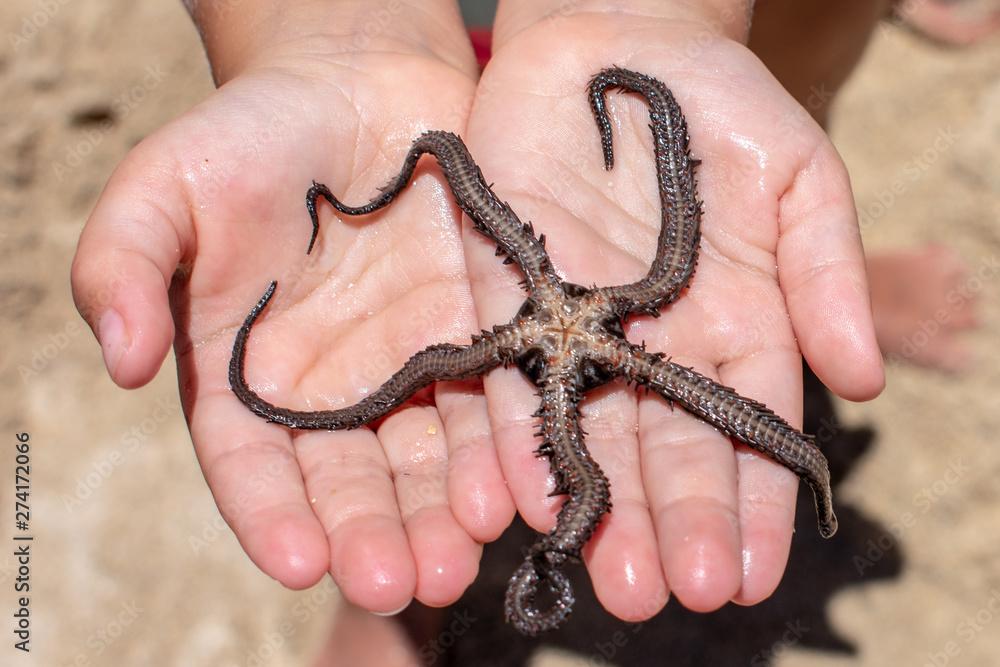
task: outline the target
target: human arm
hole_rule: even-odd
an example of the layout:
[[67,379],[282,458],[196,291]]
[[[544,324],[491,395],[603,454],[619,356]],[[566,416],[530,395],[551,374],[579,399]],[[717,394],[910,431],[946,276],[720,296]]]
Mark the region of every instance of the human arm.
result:
[[[660,222],[645,105],[634,96],[611,96],[617,166],[604,172],[597,133],[584,93],[587,81],[600,69],[614,64],[656,76],[673,89],[687,117],[705,211],[700,260],[689,290],[657,320],[635,318],[628,335],[759,400],[797,424],[801,419],[801,356],[839,395],[857,400],[873,397],[883,386],[881,360],[872,330],[862,252],[847,174],[826,135],[745,48],[747,3],[507,2],[501,5],[494,32],[494,56],[480,83],[468,133],[471,148],[500,194],[545,237],[555,264],[568,280],[587,285],[618,284],[639,278],[648,268]],[[786,470],[652,396],[637,399],[633,390],[619,387],[597,393],[583,409],[590,450],[611,479],[613,507],[585,555],[599,599],[615,615],[634,620],[650,617],[672,593],[693,610],[711,610],[730,600],[749,605],[770,595],[785,570],[798,480]],[[524,420],[535,400],[525,382],[512,372],[497,371],[485,382],[496,443],[518,509],[535,529],[549,530],[562,497],[549,498],[549,465],[531,453],[532,422]],[[480,320],[501,322],[517,305],[516,275],[494,263],[490,246],[469,235],[465,244]]]
[[99,199],[80,240],[72,274],[75,302],[100,339],[111,378],[124,387],[138,387],[154,376],[172,343],[176,354],[181,397],[198,458],[220,509],[251,558],[266,572],[288,586],[304,588],[329,571],[349,600],[374,611],[393,611],[414,597],[440,605],[458,596],[476,572],[481,542],[496,537],[513,510],[491,450],[482,395],[474,385],[443,384],[372,428],[340,433],[294,433],[259,419],[233,397],[225,374],[237,328],[270,279],[279,279],[278,292],[249,352],[249,380],[271,399],[292,407],[327,407],[360,399],[427,342],[466,342],[475,328],[458,231],[459,216],[437,175],[423,169],[396,207],[360,221],[341,220],[322,207],[320,239],[309,257],[305,253],[310,227],[303,196],[315,178],[349,201],[365,200],[395,171],[413,136],[428,128],[462,129],[475,84],[475,66],[454,5],[446,2],[200,2],[193,8],[220,88],[209,99],[141,142],[122,162]]

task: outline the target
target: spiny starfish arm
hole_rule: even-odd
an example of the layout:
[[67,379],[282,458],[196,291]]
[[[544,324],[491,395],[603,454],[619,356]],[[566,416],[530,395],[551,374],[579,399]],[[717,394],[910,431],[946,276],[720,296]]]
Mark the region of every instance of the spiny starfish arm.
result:
[[245,379],[245,361],[248,338],[254,324],[274,294],[277,282],[272,282],[262,297],[247,316],[236,337],[229,368],[229,382],[236,396],[255,413],[269,421],[300,429],[336,430],[357,428],[385,415],[401,404],[419,390],[437,381],[462,379],[481,375],[511,359],[517,340],[517,331],[511,327],[497,327],[494,332],[484,332],[469,345],[440,344],[431,346],[415,354],[391,377],[374,392],[352,406],[330,411],[297,411],[279,407],[265,400],[250,388]]
[[461,138],[453,133],[442,131],[427,131],[416,139],[407,153],[400,173],[381,189],[381,194],[366,204],[359,206],[346,206],[324,185],[314,182],[306,196],[306,204],[313,226],[308,253],[312,249],[319,227],[316,205],[318,197],[322,196],[339,212],[351,216],[371,213],[388,205],[407,185],[421,156],[425,154],[434,155],[460,207],[472,220],[476,230],[498,243],[498,252],[506,253],[519,266],[526,277],[529,292],[555,292],[560,282],[544,246],[544,241],[535,237],[532,225],[521,222],[509,205],[498,198],[486,181]]
[[[536,558],[529,556],[516,570],[509,581],[505,599],[505,618],[521,633],[528,636],[535,636],[555,628],[562,624],[570,614],[575,599],[571,584],[565,573],[558,568],[567,558],[553,559],[545,556],[562,556],[549,551]],[[536,597],[539,586],[543,581],[556,598],[548,609],[539,611],[536,607]]]
[[[558,513],[555,527],[531,548],[526,559],[510,579],[505,602],[505,617],[520,632],[533,636],[554,628],[561,624],[570,613],[574,600],[571,586],[560,568],[569,558],[579,558],[581,550],[596,530],[602,516],[611,509],[609,482],[587,450],[579,420],[578,404],[582,397],[576,385],[577,367],[568,365],[563,370],[552,373],[542,382],[540,415],[542,443],[537,453],[548,458],[556,481],[556,493],[570,494]],[[541,581],[557,596],[555,602],[547,609],[537,610],[535,599]]]
[[649,106],[657,178],[661,207],[661,226],[655,258],[647,275],[636,283],[600,289],[614,304],[619,315],[637,312],[657,315],[660,307],[674,300],[689,280],[695,269],[700,231],[701,202],[697,200],[695,170],[699,161],[692,158],[688,147],[689,137],[685,119],[670,90],[661,82],[651,77],[620,68],[610,68],[600,71],[590,82],[588,90],[591,108],[599,130],[606,169],[612,169],[614,162],[611,121],[607,110],[605,97],[607,90],[614,88],[637,93],[645,98]]
[[678,403],[687,411],[703,419],[728,435],[748,445],[796,473],[811,489],[814,496],[820,534],[828,539],[837,531],[837,520],[833,512],[829,470],[826,459],[814,441],[814,437],[800,432],[763,404],[740,395],[733,389],[720,384],[688,368],[664,359],[660,355],[649,353],[625,341],[619,341],[606,348],[603,361],[612,365],[621,376],[652,389],[669,401]]

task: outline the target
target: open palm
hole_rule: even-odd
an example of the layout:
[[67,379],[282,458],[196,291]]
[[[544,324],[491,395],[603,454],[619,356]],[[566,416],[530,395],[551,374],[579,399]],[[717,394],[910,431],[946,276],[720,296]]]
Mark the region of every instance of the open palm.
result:
[[348,432],[292,432],[254,416],[231,392],[226,374],[236,329],[272,278],[278,281],[277,296],[250,341],[248,381],[275,403],[299,409],[333,408],[353,403],[384,381],[414,352],[434,342],[465,342],[477,330],[464,264],[458,211],[435,169],[420,168],[405,197],[387,211],[359,220],[337,218],[330,207],[320,206],[321,229],[315,249],[305,256],[311,229],[303,198],[313,178],[322,181],[346,201],[365,201],[395,171],[412,138],[427,128],[462,129],[474,88],[472,76],[427,57],[385,54],[350,58],[294,59],[237,77],[196,108],[143,142],[121,165],[105,191],[83,235],[74,268],[74,290],[81,309],[99,332],[113,377],[124,386],[139,386],[154,375],[174,335],[182,400],[200,462],[220,509],[252,559],[265,571],[291,587],[308,586],[329,570],[348,599],[368,609],[389,613],[414,597],[435,606],[455,599],[476,575],[482,542],[497,537],[514,512],[493,453],[481,387],[441,383],[423,403],[412,403],[372,427]]
[[[197,453],[221,511],[256,564],[288,586],[307,587],[329,570],[348,599],[369,610],[391,612],[415,597],[434,606],[453,601],[476,575],[481,543],[497,537],[516,507],[536,529],[550,529],[562,498],[549,498],[548,464],[534,457],[534,391],[515,370],[495,370],[485,381],[488,404],[475,384],[442,383],[372,427],[346,432],[293,432],[255,417],[230,391],[226,374],[235,331],[272,278],[278,291],[250,339],[247,379],[262,396],[279,405],[305,410],[340,408],[371,392],[413,353],[434,342],[467,343],[471,332],[509,319],[523,299],[516,271],[496,260],[493,244],[466,226],[431,160],[421,163],[411,187],[389,208],[363,219],[339,218],[321,204],[319,241],[306,257],[310,229],[303,196],[314,178],[350,205],[365,202],[394,173],[413,138],[426,129],[460,130],[495,191],[547,236],[552,259],[566,278],[581,284],[621,285],[646,273],[660,222],[645,108],[635,96],[611,96],[617,167],[606,173],[583,88],[597,70],[614,64],[653,75],[672,88],[687,115],[705,208],[699,266],[689,289],[660,319],[634,318],[628,336],[764,402],[794,423],[801,413],[800,350],[830,387],[847,398],[868,398],[880,389],[881,370],[868,310],[863,262],[846,173],[824,135],[744,47],[678,21],[580,12],[519,28],[500,13],[495,55],[477,89],[471,68],[398,52],[279,59],[238,76],[201,105],[139,145],[113,175],[82,235],[73,272],[74,298],[100,337],[108,366],[117,383],[131,388],[149,381],[174,341],[183,402]],[[599,598],[612,613],[631,620],[653,616],[672,590],[691,609],[711,609],[730,599],[749,604],[767,596],[779,580],[787,554],[797,481],[792,474],[681,412],[615,384],[593,392],[583,409],[589,447],[611,480],[614,508],[585,554]]]
[[[657,77],[672,89],[687,117],[705,211],[699,264],[689,289],[659,318],[631,319],[627,336],[763,402],[794,423],[801,423],[801,351],[828,386],[847,398],[868,398],[882,387],[880,358],[872,331],[861,249],[846,172],[825,135],[745,48],[693,25],[646,16],[573,12],[524,25],[501,10],[495,30],[494,56],[480,82],[467,134],[470,149],[499,195],[546,237],[553,262],[565,278],[578,284],[618,285],[643,277],[652,258],[661,221],[646,108],[639,97],[610,95],[616,159],[613,171],[604,171],[598,134],[585,95],[586,82],[599,70],[613,64]],[[770,595],[784,570],[792,528],[797,479],[791,472],[727,438],[656,396],[642,396],[619,384],[593,391],[582,409],[589,448],[610,479],[614,506],[584,554],[598,597],[610,612],[635,621],[656,614],[672,591],[687,607],[709,611],[731,600],[750,605]],[[547,497],[552,487],[547,462],[534,457],[534,389],[515,371],[497,370],[485,382],[495,444],[518,510],[536,530],[550,530],[563,497]],[[495,260],[490,243],[468,232],[465,247],[480,324],[507,321],[523,299],[516,273]]]

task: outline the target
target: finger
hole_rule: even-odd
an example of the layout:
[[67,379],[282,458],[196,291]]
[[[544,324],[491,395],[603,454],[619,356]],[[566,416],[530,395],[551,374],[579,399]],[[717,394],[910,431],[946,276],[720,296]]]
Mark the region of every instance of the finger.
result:
[[328,569],[329,553],[326,537],[309,504],[298,461],[288,432],[253,415],[225,387],[205,393],[189,404],[188,417],[196,452],[220,511],[248,555],[261,570],[290,588],[304,588],[316,583]]
[[496,369],[484,381],[490,422],[499,463],[515,506],[526,523],[536,531],[545,532],[551,528],[563,499],[547,495],[555,488],[547,459],[538,456],[535,451],[542,441],[535,435],[538,428],[538,418],[533,416],[539,407],[539,399],[528,382],[517,369]]
[[159,165],[151,155],[154,149],[140,145],[120,165],[102,194],[81,235],[72,269],[72,290],[78,310],[91,327],[100,342],[106,366],[111,377],[120,387],[133,388],[145,384],[156,374],[173,340],[174,330],[167,297],[167,290],[175,269],[182,257],[188,254],[192,240],[191,222],[181,187],[171,176],[170,166]]
[[448,454],[448,495],[450,507],[456,519],[473,539],[485,543],[497,539],[510,523],[515,511],[514,504],[501,470],[490,428],[486,401],[480,385],[473,389],[467,383],[438,383],[436,390],[436,403],[447,434]]
[[373,612],[389,614],[398,612],[411,602],[416,586],[416,570],[400,514],[391,473],[380,443],[371,429],[353,431],[304,433],[296,437],[296,449],[313,510],[321,523],[329,541],[330,571],[342,593],[350,602]]
[[[483,381],[490,427],[500,467],[517,510],[528,525],[539,531],[550,529],[562,500],[547,495],[554,488],[547,460],[538,457],[535,452],[540,443],[536,434],[539,419],[533,415],[540,408],[537,391],[517,368],[499,368],[492,371]],[[520,276],[498,261],[493,252],[494,246],[477,233],[464,229],[465,247],[479,322],[484,326],[494,323],[509,321],[523,301],[525,293],[515,285]]]
[[792,186],[782,196],[779,203],[780,232],[777,249],[778,274],[798,342],[803,354],[820,379],[835,393],[850,400],[867,400],[877,395],[884,386],[883,365],[873,326],[864,258],[851,191],[845,168],[829,142],[824,142],[811,159],[798,173]]
[[[672,409],[658,394],[642,397],[639,406],[639,437],[644,484],[655,525],[664,572],[671,591],[687,607],[696,611],[712,611],[729,601],[740,588],[741,576],[736,462],[731,441],[707,424],[690,416],[682,409]],[[713,368],[697,360],[674,357],[674,361],[711,377],[717,376]]]
[[668,591],[660,563],[658,545],[641,479],[637,431],[638,403],[632,390],[620,386],[593,391],[582,406],[582,426],[586,434],[586,446],[610,482],[612,511],[604,516],[597,532],[584,550],[584,558],[592,579],[596,596],[607,611],[628,622],[645,620],[656,614],[667,601]]
[[[756,604],[772,594],[780,581],[787,562],[793,528],[799,480],[794,473],[760,453],[738,444],[737,455],[739,502],[739,521],[741,540],[742,584],[733,600],[741,604]],[[798,428],[802,422],[802,369],[800,357],[795,350],[775,348],[766,350],[720,365],[719,372],[721,382],[736,389],[740,394],[763,403]]]
[[629,622],[640,622],[651,618],[661,611],[669,599],[670,593],[660,561],[656,536],[647,504],[638,503],[630,496],[615,501],[611,514],[606,516],[597,531],[584,550],[584,559],[592,580],[595,594],[600,603],[610,614]]
[[383,447],[395,484],[396,498],[416,566],[416,597],[426,605],[440,607],[455,601],[476,577],[481,548],[458,523],[448,505],[447,477],[448,467],[447,434],[435,407],[413,407],[389,416],[378,430],[378,437]]

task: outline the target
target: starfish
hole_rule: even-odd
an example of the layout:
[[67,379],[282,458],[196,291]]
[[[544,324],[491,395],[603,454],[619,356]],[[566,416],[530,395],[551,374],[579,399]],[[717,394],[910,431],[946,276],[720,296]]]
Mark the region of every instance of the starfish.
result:
[[[569,614],[575,597],[562,566],[580,559],[581,550],[611,507],[610,483],[586,448],[578,408],[586,392],[618,377],[652,391],[795,472],[813,491],[820,533],[828,538],[836,531],[827,463],[811,436],[803,434],[762,404],[626,339],[622,321],[634,314],[658,315],[661,308],[675,300],[690,280],[696,264],[702,206],[696,195],[695,167],[700,163],[691,156],[686,121],[670,90],[655,78],[620,68],[608,68],[593,76],[588,87],[589,103],[599,131],[606,170],[614,166],[611,125],[604,98],[609,89],[640,94],[648,103],[661,208],[661,226],[655,258],[645,278],[620,286],[587,288],[561,280],[546,251],[544,234],[536,237],[531,224],[522,223],[508,204],[497,197],[457,134],[429,130],[416,139],[406,155],[400,172],[369,203],[355,207],[342,204],[327,187],[314,181],[305,198],[313,229],[307,252],[311,252],[319,227],[316,203],[321,196],[343,215],[365,215],[389,205],[407,184],[422,154],[434,155],[458,203],[478,231],[498,243],[497,253],[520,267],[528,295],[513,320],[472,337],[471,345],[435,344],[415,354],[377,390],[350,407],[325,411],[298,411],[274,406],[254,392],[245,380],[245,353],[251,329],[273,295],[277,284],[272,281],[237,333],[228,374],[233,391],[248,408],[268,421],[299,429],[356,429],[388,414],[421,389],[435,382],[480,376],[501,365],[515,364],[538,388],[541,401],[538,455],[549,460],[557,495],[568,495],[558,514],[555,527],[534,544],[510,580],[505,602],[505,617],[518,631],[532,636],[559,626]],[[542,582],[554,601],[539,610],[537,599]]]

